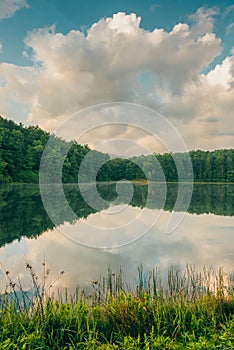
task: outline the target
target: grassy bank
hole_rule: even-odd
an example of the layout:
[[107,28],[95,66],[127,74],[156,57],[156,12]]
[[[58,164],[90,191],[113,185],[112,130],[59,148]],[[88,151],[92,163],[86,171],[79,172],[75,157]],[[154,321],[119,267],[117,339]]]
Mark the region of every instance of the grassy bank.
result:
[[109,269],[107,276],[94,281],[91,287],[85,290],[76,290],[74,295],[54,296],[49,293],[50,285],[48,278],[48,271],[44,267],[44,274],[40,279],[34,272],[31,266],[27,263],[27,268],[30,272],[34,289],[34,296],[25,293],[19,281],[15,282],[11,279],[9,271],[5,271],[8,279],[8,284],[1,298],[0,339],[0,349],[112,349],[234,349],[234,303],[233,282],[232,278],[228,278],[221,270],[216,271],[211,268],[204,268],[199,274],[192,266],[188,266],[182,271],[170,269],[165,279],[161,279],[157,269],[145,274],[141,266],[138,270],[137,286],[135,290],[131,290],[123,280],[122,270],[113,273]]

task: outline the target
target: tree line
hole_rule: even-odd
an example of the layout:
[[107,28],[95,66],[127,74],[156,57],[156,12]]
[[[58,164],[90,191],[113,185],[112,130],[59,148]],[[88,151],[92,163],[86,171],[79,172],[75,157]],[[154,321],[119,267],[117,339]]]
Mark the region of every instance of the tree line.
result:
[[[183,169],[179,181],[185,181],[193,177],[195,182],[234,182],[234,149],[228,149],[209,151],[198,150],[189,152],[190,157],[193,169],[192,174],[188,164],[188,155],[184,153],[176,153],[154,154],[146,156],[140,156],[127,159],[116,158],[112,159],[106,154],[92,150],[86,145],[83,146],[74,141],[69,143],[69,150],[63,162],[62,175],[62,181],[65,183],[76,183],[78,180],[78,174],[82,160],[86,157],[87,158],[80,173],[79,181],[84,182],[92,181],[95,179],[100,182],[103,181],[118,181],[122,179],[132,180],[143,179],[157,181],[178,182],[178,169]],[[54,141],[50,154],[54,160],[60,161],[61,155],[61,149],[68,144],[63,140],[57,138],[42,130],[37,126],[31,126],[27,127],[9,120],[0,117],[0,183],[18,182],[23,183],[38,183],[39,179],[39,171],[41,158],[48,140],[52,137]],[[57,166],[52,162],[51,169],[47,169],[52,175]],[[100,168],[99,169],[99,164],[103,164]]]
[[[127,180],[140,179],[146,179],[156,181],[164,180],[164,175],[167,182],[178,182],[178,170],[180,170],[180,181],[190,181],[191,178],[195,182],[234,182],[234,149],[220,149],[222,150],[206,151],[198,150],[189,152],[192,165],[191,169],[188,164],[189,158],[187,153],[179,153],[173,154],[169,153],[159,154],[155,154],[147,156],[134,157],[129,159],[117,159],[109,160],[101,169],[105,181],[127,179]],[[154,162],[156,158],[157,163]]]

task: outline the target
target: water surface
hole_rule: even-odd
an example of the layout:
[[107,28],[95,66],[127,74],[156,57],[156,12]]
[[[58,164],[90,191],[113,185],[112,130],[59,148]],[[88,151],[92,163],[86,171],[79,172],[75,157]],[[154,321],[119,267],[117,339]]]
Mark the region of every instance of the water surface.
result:
[[[50,267],[52,276],[64,269],[64,275],[54,285],[59,288],[66,287],[72,290],[78,284],[82,286],[89,284],[99,276],[104,275],[110,266],[114,271],[121,266],[128,281],[133,283],[136,277],[137,267],[141,262],[148,270],[158,265],[162,271],[170,266],[183,267],[187,263],[195,264],[198,269],[204,265],[223,266],[228,273],[234,273],[234,185],[195,185],[191,202],[182,222],[170,235],[166,234],[165,229],[171,214],[174,210],[178,189],[176,184],[167,184],[166,202],[162,204],[162,188],[161,184],[155,184],[149,188],[148,184],[140,185],[134,184],[133,190],[130,194],[124,183],[121,192],[116,187],[116,183],[111,184],[98,184],[97,189],[103,201],[98,200],[94,194],[94,185],[87,185],[86,191],[89,198],[85,200],[76,185],[64,185],[64,191],[68,202],[78,219],[69,222],[64,215],[62,206],[55,206],[56,226],[51,220],[44,209],[40,194],[39,186],[33,185],[9,185],[0,187],[0,261],[6,269],[10,270],[12,277],[20,276],[25,288],[30,288],[28,273],[25,269],[25,261],[29,259],[35,270],[40,273],[44,258]],[[1,272],[2,277],[1,286],[5,283],[3,268]],[[186,183],[183,190],[186,199]],[[98,247],[96,249],[87,246]]]

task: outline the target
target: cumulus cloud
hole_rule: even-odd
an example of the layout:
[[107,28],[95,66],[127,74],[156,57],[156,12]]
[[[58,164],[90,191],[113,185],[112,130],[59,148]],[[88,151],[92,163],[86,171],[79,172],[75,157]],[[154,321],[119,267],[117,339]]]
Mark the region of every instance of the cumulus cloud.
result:
[[27,8],[29,7],[26,1],[24,0],[1,0],[0,3],[0,19],[13,17],[12,16],[16,13],[15,12],[22,8]]
[[[0,75],[4,77],[5,86],[1,88],[1,95],[4,100],[14,93],[14,98],[22,101],[30,106],[28,121],[39,124],[43,128],[50,130],[67,117],[85,107],[95,104],[114,101],[123,101],[140,103],[154,108],[161,112],[172,121],[184,134],[185,140],[189,142],[193,147],[197,147],[196,136],[201,143],[201,137],[205,137],[200,147],[206,146],[207,136],[215,132],[213,123],[202,121],[211,118],[222,120],[225,125],[230,122],[233,109],[233,82],[233,55],[227,58],[218,66],[207,74],[200,73],[222,52],[221,40],[213,33],[214,17],[218,12],[217,8],[207,9],[201,8],[191,18],[193,24],[179,23],[168,32],[157,28],[151,31],[147,31],[140,27],[141,18],[133,14],[118,13],[109,18],[102,19],[92,25],[85,34],[77,30],[73,30],[66,34],[58,33],[55,27],[37,29],[27,35],[25,42],[30,56],[33,62],[33,67],[20,67],[4,64],[0,64]],[[195,136],[190,138],[193,131]]]
[[18,115],[11,115],[12,107],[13,105],[17,106],[17,114],[20,110],[26,108],[28,112],[31,108],[32,98],[36,92],[35,79],[35,72],[33,67],[22,67],[12,64],[4,63],[0,63],[0,95],[1,115],[12,118],[18,120]]
[[[47,112],[52,112],[52,117],[65,112],[68,108],[77,109],[95,103],[116,100],[133,100],[142,92],[138,79],[138,74],[149,70],[153,80],[159,86],[163,85],[173,93],[180,93],[189,80],[196,81],[198,75],[202,68],[211,62],[220,52],[220,40],[213,35],[205,40],[207,34],[203,33],[198,39],[185,23],[177,25],[168,33],[162,30],[156,29],[152,32],[148,32],[140,28],[140,18],[133,14],[118,13],[111,18],[101,20],[90,28],[86,37],[80,31],[72,31],[66,35],[55,33],[54,28],[36,30],[26,38],[26,43],[34,52],[34,61],[42,64],[43,68],[38,76],[39,96],[38,111],[34,110],[31,116],[33,120],[45,108]],[[78,101],[75,105],[72,101]],[[60,98],[56,98],[59,94]]]

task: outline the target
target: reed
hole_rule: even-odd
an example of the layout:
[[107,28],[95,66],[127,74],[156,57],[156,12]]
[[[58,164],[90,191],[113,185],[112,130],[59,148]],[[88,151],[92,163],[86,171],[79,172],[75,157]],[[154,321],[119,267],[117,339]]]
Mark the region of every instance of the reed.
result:
[[63,275],[63,271],[59,272],[57,276],[51,277],[45,262],[42,263],[42,274],[38,277],[29,261],[25,265],[31,277],[33,289],[30,293],[25,291],[19,279],[13,280],[9,271],[5,271],[8,282],[0,298],[0,349],[140,349],[234,349],[234,281],[232,276],[227,276],[221,268],[217,270],[211,267],[204,267],[202,271],[197,271],[193,265],[187,265],[181,270],[172,267],[168,269],[167,276],[161,276],[159,269],[155,268],[151,271],[145,271],[141,264],[138,268],[138,274],[135,287],[131,288],[125,281],[122,269],[115,271],[108,269],[106,276],[97,278],[88,289],[77,288],[72,294],[58,292],[56,296],[51,291],[53,284]]

